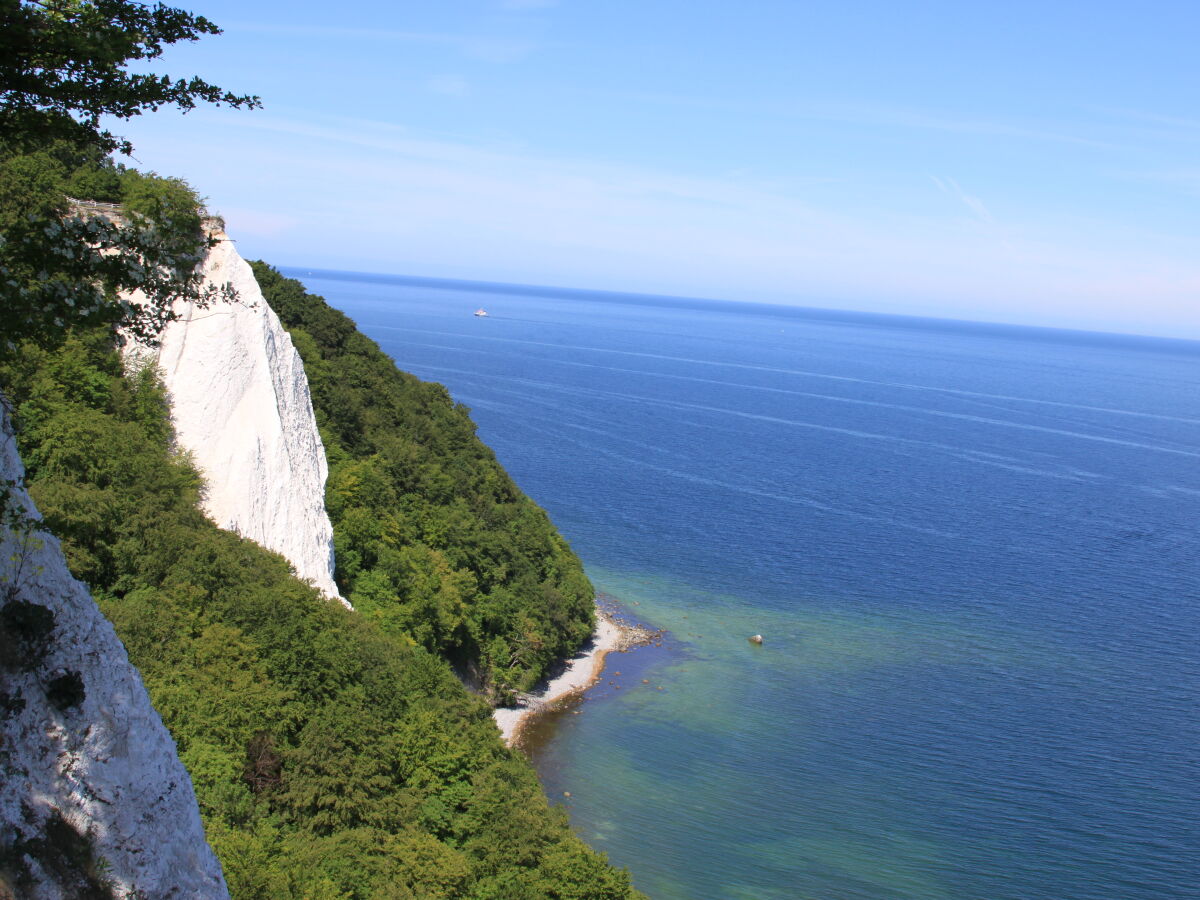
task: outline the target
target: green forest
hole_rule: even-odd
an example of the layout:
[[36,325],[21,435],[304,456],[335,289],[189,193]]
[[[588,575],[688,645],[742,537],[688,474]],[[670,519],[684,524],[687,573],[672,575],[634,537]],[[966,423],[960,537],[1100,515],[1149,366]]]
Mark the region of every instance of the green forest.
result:
[[[0,367],[0,380],[13,406],[31,491],[51,531],[61,538],[73,572],[88,584],[127,647],[194,780],[207,832],[236,898],[620,898],[632,896],[628,879],[570,833],[564,812],[549,806],[526,759],[503,746],[484,700],[468,694],[443,660],[388,616],[349,612],[294,577],[284,559],[211,524],[197,508],[201,480],[186,458],[173,449],[166,398],[151,370],[126,377],[110,328],[75,330],[53,351],[26,345]],[[437,419],[412,410],[407,414],[431,434],[442,433]],[[452,560],[478,552],[447,540],[440,545]],[[425,385],[414,396],[444,398],[444,391]],[[508,633],[499,619],[489,624],[501,640]],[[440,410],[455,420],[463,414],[448,404]],[[453,432],[439,438],[453,445],[462,434]]]
[[330,470],[325,502],[334,526],[337,583],[356,609],[391,634],[407,637],[479,680],[492,698],[508,700],[513,690],[528,690],[554,661],[575,652],[594,629],[594,592],[579,562],[541,510],[519,490],[476,434],[466,409],[451,400],[445,388],[404,373],[344,315],[264,263],[252,264],[265,296],[288,330],[303,358]]

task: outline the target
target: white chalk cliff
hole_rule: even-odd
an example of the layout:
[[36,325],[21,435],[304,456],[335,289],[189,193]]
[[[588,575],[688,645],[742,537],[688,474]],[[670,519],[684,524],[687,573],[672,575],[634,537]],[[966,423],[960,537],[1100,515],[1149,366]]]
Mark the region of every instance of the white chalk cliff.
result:
[[251,269],[224,233],[218,233],[219,243],[210,251],[203,268],[208,284],[232,284],[239,296],[238,302],[216,304],[204,309],[182,302],[175,308],[179,318],[165,328],[156,360],[169,395],[177,443],[190,452],[206,483],[202,507],[215,523],[286,557],[300,576],[331,597],[340,597],[333,579],[334,561],[332,527],[323,504],[327,465],[300,356],[278,318],[265,301]]
[[[0,527],[0,893],[33,900],[72,900],[84,894],[78,850],[84,846],[117,897],[174,898],[228,898],[220,866],[206,842],[191,781],[120,640],[85,588],[70,575],[57,539],[36,527],[39,516],[23,486],[24,471],[6,412],[0,411],[0,480],[6,488],[9,511]],[[33,524],[27,535],[13,517]]]

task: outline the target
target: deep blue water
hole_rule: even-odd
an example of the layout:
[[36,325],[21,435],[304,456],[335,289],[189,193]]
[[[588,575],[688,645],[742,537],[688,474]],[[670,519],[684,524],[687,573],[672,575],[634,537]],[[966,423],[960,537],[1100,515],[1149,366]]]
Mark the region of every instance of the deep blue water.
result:
[[[614,657],[611,680],[574,714],[560,716],[534,758],[551,797],[566,801],[579,833],[633,873],[635,884],[655,898],[1200,898],[1200,553],[1200,344],[719,303],[291,271],[357,321],[405,369],[448,386],[518,483],[547,510],[588,566],[593,582],[672,635],[668,650]],[[755,631],[767,638],[761,649],[745,641]]]

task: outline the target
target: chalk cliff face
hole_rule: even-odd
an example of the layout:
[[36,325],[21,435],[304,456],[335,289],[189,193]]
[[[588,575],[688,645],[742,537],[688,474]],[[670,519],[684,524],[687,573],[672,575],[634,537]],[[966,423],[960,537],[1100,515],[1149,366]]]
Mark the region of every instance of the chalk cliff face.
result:
[[285,556],[299,575],[331,597],[339,597],[333,578],[334,561],[332,527],[323,505],[327,466],[301,359],[275,313],[266,303],[250,268],[223,233],[219,244],[211,250],[203,268],[211,284],[231,283],[239,295],[239,302],[199,309],[188,303],[178,306],[179,319],[167,326],[161,337],[158,363],[170,400],[178,444],[191,453],[206,482],[203,508],[214,522]]
[[[121,642],[83,585],[70,575],[57,538],[36,528],[37,511],[21,485],[24,473],[7,415],[0,410],[0,482],[6,487],[8,511],[0,528],[0,895],[43,900],[74,900],[107,881],[116,897],[177,898],[228,898],[220,866],[206,842],[191,781]],[[23,533],[20,521],[32,522],[29,533]]]

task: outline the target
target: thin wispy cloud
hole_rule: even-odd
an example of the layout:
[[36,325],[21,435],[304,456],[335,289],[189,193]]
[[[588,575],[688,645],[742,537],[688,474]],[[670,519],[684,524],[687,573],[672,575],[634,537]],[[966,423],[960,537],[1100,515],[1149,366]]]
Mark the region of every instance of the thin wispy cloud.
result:
[[460,75],[448,74],[431,76],[425,83],[426,89],[432,93],[443,96],[456,97],[466,97],[470,92],[470,85],[466,78]]
[[524,38],[499,35],[446,33],[346,27],[322,27],[268,23],[235,23],[225,26],[227,32],[244,32],[268,35],[319,38],[323,40],[336,39],[359,42],[364,41],[425,45],[450,49],[469,59],[497,63],[512,63],[526,58],[541,46],[540,42]]
[[558,5],[557,0],[500,0],[498,5],[502,9],[515,11],[534,10],[543,9],[553,7]]
[[1197,119],[1142,110],[1116,107],[1091,107],[1097,112],[1117,118],[1132,121],[1136,121],[1179,129],[1185,131],[1200,134],[1200,119]]
[[948,177],[940,178],[934,175],[928,176],[942,193],[952,196],[964,206],[979,220],[990,224],[994,222],[994,218],[981,199],[976,196],[968,194],[963,190],[955,179]]
[[1181,168],[1177,169],[1131,171],[1129,170],[1111,172],[1112,177],[1118,178],[1128,181],[1168,187],[1182,191],[1189,195],[1200,195],[1200,168]]
[[999,137],[1097,147],[1111,147],[1116,146],[1108,141],[1041,126],[1037,123],[961,116],[911,108],[846,104],[821,107],[817,104],[809,108],[808,115],[862,124]]
[[600,92],[608,96],[634,102],[744,114],[838,122],[865,126],[975,135],[1103,148],[1119,148],[1121,144],[1105,139],[1042,126],[1036,122],[965,116],[901,106],[890,107],[849,102],[839,103],[785,103],[755,99],[728,101],[710,97],[649,91],[628,91],[624,92]]
[[928,176],[941,193],[955,198],[971,212],[979,220],[990,223],[995,220],[979,198],[965,193],[955,179],[948,177],[942,178],[932,174]]

